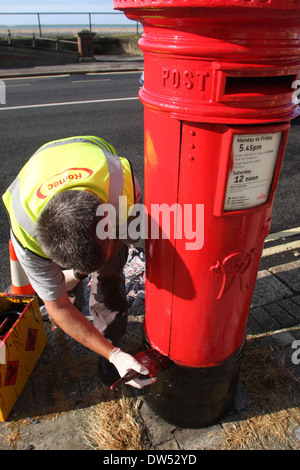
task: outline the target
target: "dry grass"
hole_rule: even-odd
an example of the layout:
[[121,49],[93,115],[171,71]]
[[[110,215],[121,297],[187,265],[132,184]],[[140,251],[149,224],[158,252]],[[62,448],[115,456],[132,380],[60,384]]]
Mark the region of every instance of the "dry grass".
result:
[[271,351],[257,347],[253,341],[249,341],[242,366],[240,376],[246,387],[247,391],[252,399],[252,406],[250,411],[245,417],[243,421],[232,423],[226,427],[225,445],[224,449],[240,449],[265,448],[265,443],[273,442],[283,448],[288,447],[288,434],[290,426],[300,423],[300,412],[298,404],[295,398],[295,394],[299,388],[299,383],[287,369],[276,359]]
[[18,423],[14,423],[9,426],[5,437],[5,443],[7,446],[11,446],[14,449],[18,448],[17,447],[18,442],[21,436],[21,434]]
[[[99,450],[143,450],[142,439],[142,428],[138,418],[138,401],[128,395],[125,387],[122,387],[122,391],[118,392],[119,397],[114,393],[114,398],[107,400],[100,401],[96,406],[94,406],[89,414],[85,428],[84,436],[89,445],[94,449]],[[103,393],[107,394],[107,388]]]
[[[140,401],[132,396],[129,389],[123,385],[118,392],[110,392],[107,387],[103,387],[98,390],[93,392],[93,396],[86,396],[87,403],[98,403],[91,410],[88,415],[87,422],[84,428],[84,437],[91,447],[98,450],[140,450],[144,449],[142,436],[144,428],[140,421],[138,410]],[[139,320],[139,317],[129,317],[129,321],[128,330],[122,341],[122,348],[127,352],[134,355],[142,346],[142,324]]]

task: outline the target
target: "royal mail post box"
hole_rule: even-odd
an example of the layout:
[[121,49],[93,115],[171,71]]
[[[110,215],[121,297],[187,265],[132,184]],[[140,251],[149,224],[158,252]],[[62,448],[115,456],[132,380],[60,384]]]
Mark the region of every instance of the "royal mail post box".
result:
[[138,94],[144,105],[145,163],[145,201],[148,217],[148,227],[156,226],[155,236],[146,235],[146,290],[145,335],[148,345],[171,358],[172,364],[145,393],[154,408],[166,419],[182,426],[206,426],[216,421],[230,405],[234,396],[245,343],[246,325],[264,241],[270,230],[273,203],[291,120],[300,113],[293,95],[299,72],[300,56],[300,2],[291,0],[237,0],[230,2],[223,0],[168,0],[114,0],[114,8],[124,11],[127,17],[143,24],[143,34],[138,44],[144,53],[144,85]]

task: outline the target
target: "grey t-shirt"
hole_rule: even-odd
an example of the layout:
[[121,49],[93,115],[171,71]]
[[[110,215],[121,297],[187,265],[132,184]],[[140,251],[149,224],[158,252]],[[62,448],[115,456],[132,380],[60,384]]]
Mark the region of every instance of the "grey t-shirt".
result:
[[[18,259],[28,277],[30,284],[40,298],[45,301],[49,301],[56,300],[62,296],[66,291],[66,287],[63,273],[61,267],[51,260],[43,258],[35,254],[29,250],[22,247],[11,232],[11,240],[15,250]],[[140,186],[136,177],[134,177],[135,185],[135,189],[136,203],[141,203],[142,199]],[[132,242],[129,239],[126,243]]]
[[15,250],[16,255],[19,261],[27,275],[31,285],[40,298],[46,301],[55,300],[62,296],[66,289],[64,277],[61,267],[51,260],[45,259],[22,247],[15,238],[11,231],[11,240]]

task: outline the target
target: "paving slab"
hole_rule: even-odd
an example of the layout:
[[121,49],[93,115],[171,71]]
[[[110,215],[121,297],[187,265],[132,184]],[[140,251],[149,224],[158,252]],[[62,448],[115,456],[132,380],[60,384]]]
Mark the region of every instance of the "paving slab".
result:
[[270,268],[269,271],[277,277],[281,281],[290,289],[299,294],[300,292],[300,260]]
[[256,307],[268,304],[282,299],[288,297],[293,296],[294,292],[282,282],[273,274],[268,270],[263,270],[258,272],[255,288],[252,300],[251,307]]

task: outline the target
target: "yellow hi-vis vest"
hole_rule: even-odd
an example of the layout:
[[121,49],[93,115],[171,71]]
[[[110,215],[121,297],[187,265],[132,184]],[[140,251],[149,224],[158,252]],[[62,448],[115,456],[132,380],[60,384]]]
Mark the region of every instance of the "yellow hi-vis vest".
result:
[[18,240],[22,246],[41,256],[47,258],[35,237],[35,230],[36,222],[47,202],[56,194],[61,191],[73,189],[78,190],[88,190],[98,196],[102,202],[112,204],[115,208],[117,215],[119,211],[119,196],[126,196],[128,200],[121,198],[122,202],[127,201],[127,208],[126,217],[129,217],[128,210],[134,203],[134,187],[133,174],[130,163],[127,159],[118,157],[114,148],[104,140],[93,136],[79,136],[50,142],[44,145],[32,156],[2,197],[10,218],[12,232]]

